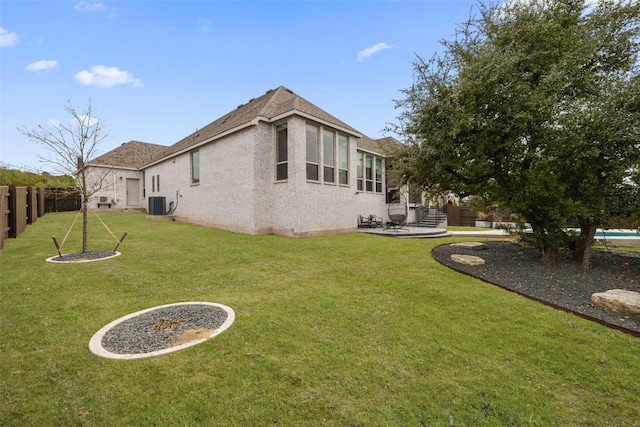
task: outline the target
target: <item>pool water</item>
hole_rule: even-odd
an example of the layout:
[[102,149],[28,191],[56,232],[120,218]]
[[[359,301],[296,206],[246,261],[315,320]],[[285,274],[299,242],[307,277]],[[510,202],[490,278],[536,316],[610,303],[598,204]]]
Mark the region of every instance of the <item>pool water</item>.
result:
[[640,237],[640,233],[634,232],[612,231],[607,231],[603,232],[601,231],[597,231],[594,237],[598,238],[598,237],[602,238],[603,237]]

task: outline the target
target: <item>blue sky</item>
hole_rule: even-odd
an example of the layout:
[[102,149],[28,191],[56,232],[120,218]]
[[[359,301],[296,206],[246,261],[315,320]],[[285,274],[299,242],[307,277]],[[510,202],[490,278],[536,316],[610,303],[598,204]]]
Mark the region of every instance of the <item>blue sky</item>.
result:
[[451,39],[458,24],[467,20],[475,3],[471,1],[151,1],[2,1],[0,7],[0,161],[4,165],[33,170],[50,170],[38,158],[49,154],[45,147],[31,142],[18,132],[17,127],[35,128],[52,120],[68,121],[69,117],[64,108],[68,100],[80,109],[90,101],[97,116],[111,135],[98,146],[102,154],[130,140],[170,145],[251,99],[282,85],[372,138],[385,136],[383,128],[399,114],[393,101],[402,97],[400,90],[412,86],[412,63],[417,55],[428,57],[441,49],[440,40]]

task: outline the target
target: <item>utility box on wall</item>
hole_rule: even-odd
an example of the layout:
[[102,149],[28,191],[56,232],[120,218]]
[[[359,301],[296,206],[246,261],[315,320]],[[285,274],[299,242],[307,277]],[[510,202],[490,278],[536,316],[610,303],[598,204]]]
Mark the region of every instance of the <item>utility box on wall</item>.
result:
[[149,197],[149,201],[148,214],[151,215],[166,215],[166,197],[155,196],[157,197]]

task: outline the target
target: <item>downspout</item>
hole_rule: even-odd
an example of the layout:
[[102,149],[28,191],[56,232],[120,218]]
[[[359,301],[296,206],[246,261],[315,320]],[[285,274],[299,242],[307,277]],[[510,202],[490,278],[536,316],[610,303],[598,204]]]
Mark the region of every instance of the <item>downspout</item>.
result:
[[116,203],[118,202],[117,193],[117,189],[116,174],[115,170],[113,171],[112,172],[113,176],[114,192],[114,200],[112,200]]

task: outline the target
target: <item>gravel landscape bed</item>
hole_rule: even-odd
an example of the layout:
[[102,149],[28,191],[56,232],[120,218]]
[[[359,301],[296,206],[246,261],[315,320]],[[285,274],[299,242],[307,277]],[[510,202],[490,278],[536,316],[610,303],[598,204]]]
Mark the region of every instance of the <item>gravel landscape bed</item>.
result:
[[117,354],[143,354],[166,349],[193,340],[208,336],[217,329],[227,320],[228,314],[223,308],[211,305],[197,304],[185,304],[159,308],[133,317],[118,324],[105,333],[101,342],[102,347],[109,352]]
[[[459,271],[526,296],[575,313],[611,326],[629,330],[636,335],[640,333],[640,321],[624,316],[613,314],[591,304],[591,294],[614,289],[623,289],[640,293],[640,253],[598,249],[593,250],[591,268],[588,272],[582,271],[580,264],[565,258],[557,263],[545,263],[539,257],[537,251],[512,242],[483,242],[488,246],[483,251],[449,245],[442,245],[433,249],[432,256],[442,264]],[[485,259],[485,264],[478,266],[460,264],[451,260],[451,254],[473,255]]]
[[108,251],[86,251],[88,252],[83,252],[64,254],[61,256],[55,256],[49,259],[51,262],[68,263],[73,262],[94,261],[115,256],[118,252]]

